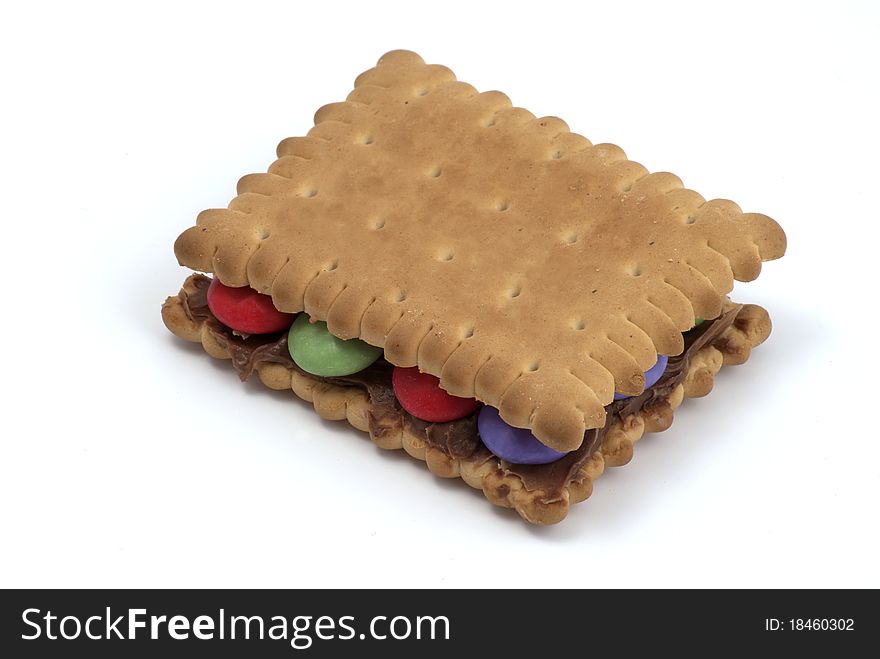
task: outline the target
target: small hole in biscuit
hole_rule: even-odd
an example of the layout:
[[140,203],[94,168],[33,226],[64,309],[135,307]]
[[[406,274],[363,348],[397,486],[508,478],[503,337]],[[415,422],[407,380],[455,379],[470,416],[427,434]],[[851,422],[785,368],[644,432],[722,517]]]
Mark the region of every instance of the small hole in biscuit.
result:
[[400,303],[406,300],[407,296],[405,292],[400,292],[396,295],[395,300],[395,302]]
[[533,373],[533,372],[537,372],[539,369],[539,363],[535,362],[533,362],[528,366],[527,371]]
[[307,198],[312,198],[318,195],[318,190],[314,188],[312,188],[304,191],[303,195]]
[[367,135],[362,138],[362,144],[366,145],[370,145],[374,143],[374,139],[372,135]]
[[578,240],[578,235],[573,233],[569,235],[568,235],[565,241],[569,244],[575,244]]
[[582,320],[578,320],[573,323],[573,328],[577,331],[581,331],[585,329],[586,325],[584,321]]
[[685,221],[685,224],[690,225],[691,225],[695,224],[696,220],[697,219],[693,216],[688,216]]
[[488,119],[484,125],[487,128],[493,127],[496,124],[494,116],[493,118]]
[[559,151],[557,151],[552,154],[552,159],[557,160],[561,159],[562,157],[562,153]]
[[641,267],[636,265],[631,268],[630,273],[633,277],[637,277],[641,276],[642,272]]
[[374,230],[381,230],[385,225],[385,220],[380,219],[374,221],[371,228]]
[[516,298],[520,296],[521,292],[521,288],[522,287],[518,286],[510,290],[509,295],[511,299]]
[[418,96],[427,96],[430,90],[426,87],[419,88],[416,92]]
[[497,202],[496,207],[499,212],[503,212],[507,211],[510,207],[509,201],[505,200],[501,200]]
[[450,249],[449,251],[443,252],[439,257],[441,261],[448,262],[452,261],[454,258],[454,251],[453,253]]
[[475,331],[475,327],[468,327],[464,332],[462,338],[464,339],[468,339],[472,337],[473,337]]
[[264,240],[268,238],[269,238],[270,234],[269,230],[265,228],[261,228],[259,234],[259,236],[260,240]]
[[648,245],[651,246],[653,246],[655,243],[655,241],[651,240],[653,241],[649,241]]
[[332,271],[338,268],[338,261],[333,260],[335,261],[330,262],[325,268],[326,271]]
[[442,172],[441,168],[439,166],[435,166],[428,171],[428,176],[432,177],[433,178],[437,178],[441,176]]
[[626,184],[622,189],[623,192],[626,193],[630,192],[632,188],[632,184],[630,183],[631,184]]

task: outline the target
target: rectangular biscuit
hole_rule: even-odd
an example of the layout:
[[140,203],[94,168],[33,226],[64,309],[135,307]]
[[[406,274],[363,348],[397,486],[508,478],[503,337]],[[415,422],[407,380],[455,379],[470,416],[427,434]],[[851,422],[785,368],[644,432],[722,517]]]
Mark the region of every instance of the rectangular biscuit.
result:
[[360,75],[346,100],[319,108],[308,136],[284,139],[268,172],[243,176],[229,208],[206,210],[174,243],[180,264],[213,275],[227,286],[250,287],[271,297],[276,309],[326,321],[329,332],[342,339],[358,338],[382,349],[389,363],[436,375],[446,392],[494,406],[508,425],[528,429],[545,445],[561,452],[578,452],[591,430],[604,429],[615,392],[638,397],[645,387],[644,373],[663,355],[681,355],[695,318],[719,318],[735,282],[756,279],[763,261],[782,257],[786,240],[778,224],[763,214],[743,212],[731,200],[705,200],[670,173],[650,173],[612,144],[592,144],[555,117],[537,118],[498,92],[479,93],[443,66],[427,65],[414,52],[394,51],[383,56],[376,67]]

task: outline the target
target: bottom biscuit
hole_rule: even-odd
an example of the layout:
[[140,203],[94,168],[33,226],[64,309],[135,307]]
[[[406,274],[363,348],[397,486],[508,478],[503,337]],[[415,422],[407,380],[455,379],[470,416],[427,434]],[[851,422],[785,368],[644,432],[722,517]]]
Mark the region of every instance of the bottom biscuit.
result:
[[179,338],[201,343],[208,354],[215,358],[230,359],[243,378],[255,370],[263,383],[273,390],[292,390],[299,397],[311,403],[321,417],[331,420],[346,420],[354,427],[369,434],[376,445],[384,449],[402,449],[415,458],[424,461],[432,473],[442,478],[460,478],[483,493],[492,504],[515,509],[524,520],[537,524],[554,524],[565,518],[571,504],[585,500],[592,492],[592,482],[602,474],[606,466],[625,465],[632,457],[634,444],[647,432],[661,432],[671,425],[674,411],[686,397],[702,397],[711,391],[716,373],[724,365],[745,363],[752,348],[763,342],[772,330],[768,313],[756,305],[736,305],[727,301],[722,312],[723,325],[707,326],[696,332],[683,356],[670,365],[657,387],[638,397],[610,404],[606,427],[588,432],[584,446],[556,464],[527,466],[507,464],[489,452],[479,441],[474,445],[475,430],[464,423],[426,424],[403,414],[390,389],[390,370],[377,367],[373,376],[362,378],[323,378],[303,372],[288,358],[285,335],[273,341],[236,336],[211,315],[204,300],[209,279],[201,275],[189,276],[179,294],[168,298],[162,306],[163,322]]

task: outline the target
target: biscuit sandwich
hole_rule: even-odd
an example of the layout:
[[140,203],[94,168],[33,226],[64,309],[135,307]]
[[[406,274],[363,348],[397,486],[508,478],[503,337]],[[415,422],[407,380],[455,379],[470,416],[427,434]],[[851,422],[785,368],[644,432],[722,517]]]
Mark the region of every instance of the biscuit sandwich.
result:
[[777,223],[765,215],[744,212],[731,200],[706,200],[670,173],[650,173],[613,144],[593,144],[555,117],[537,118],[496,91],[480,93],[441,65],[428,65],[412,51],[392,51],[359,77],[346,100],[321,107],[307,136],[283,139],[268,172],[244,176],[228,208],[205,210],[173,246],[180,264],[195,271],[162,307],[164,324],[179,338],[201,342],[209,355],[230,361],[243,380],[255,373],[268,388],[293,391],[325,418],[347,420],[384,449],[403,449],[441,477],[458,477],[534,524],[562,521],[572,504],[586,499],[605,467],[626,464],[643,433],[666,430],[683,398],[707,395],[721,366],[742,363],[772,329],[767,311],[755,305],[733,303],[728,297],[735,281],[755,280],[763,262],[783,256],[787,239]]

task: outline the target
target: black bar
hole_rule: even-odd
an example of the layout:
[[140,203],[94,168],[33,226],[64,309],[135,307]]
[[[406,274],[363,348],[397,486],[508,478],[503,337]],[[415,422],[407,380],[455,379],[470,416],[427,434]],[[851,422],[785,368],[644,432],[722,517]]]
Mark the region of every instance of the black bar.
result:
[[[0,656],[11,657],[157,657],[230,656],[242,657],[349,656],[368,650],[384,658],[447,656],[452,652],[473,654],[480,647],[500,656],[568,657],[572,653],[585,656],[600,648],[616,648],[629,654],[647,646],[659,652],[715,654],[735,650],[823,650],[844,656],[878,637],[877,591],[811,590],[666,591],[416,590],[196,590],[9,590],[0,592]],[[176,615],[172,633],[187,639],[174,639],[167,623]],[[86,639],[86,631],[95,636],[111,636],[110,640]],[[131,621],[145,625],[128,629]],[[243,638],[246,626],[252,639]]]

